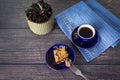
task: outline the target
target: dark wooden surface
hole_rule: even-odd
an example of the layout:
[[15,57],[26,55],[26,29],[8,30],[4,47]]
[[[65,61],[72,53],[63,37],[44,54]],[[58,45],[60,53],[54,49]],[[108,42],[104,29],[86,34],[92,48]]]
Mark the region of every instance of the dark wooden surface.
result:
[[[110,48],[108,49],[102,54],[98,57],[92,61],[88,63],[85,60],[75,47],[67,38],[59,28],[56,24],[55,29],[47,35],[43,36],[39,36],[32,33],[29,29],[27,23],[25,19],[25,10],[32,2],[37,0],[0,0],[0,80],[84,80],[79,76],[77,76],[70,71],[69,69],[64,71],[58,72],[60,71],[53,71],[47,67],[46,63],[45,62],[45,54],[47,49],[54,44],[59,43],[63,43],[68,45],[74,49],[76,56],[75,64],[78,68],[82,70],[83,74],[84,74],[91,80],[120,80],[120,46],[118,46],[114,48]],[[45,0],[48,2],[52,5],[54,12],[54,16],[64,10],[71,6],[80,1],[81,0]],[[114,14],[118,17],[120,18],[120,0],[98,0],[98,2],[99,2],[108,9]]]

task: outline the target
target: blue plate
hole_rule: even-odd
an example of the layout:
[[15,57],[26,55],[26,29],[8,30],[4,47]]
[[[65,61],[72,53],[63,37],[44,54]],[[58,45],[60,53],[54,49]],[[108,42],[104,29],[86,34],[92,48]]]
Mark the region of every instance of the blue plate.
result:
[[79,47],[84,48],[90,48],[96,45],[98,41],[98,35],[97,30],[95,36],[90,40],[82,40],[80,41],[77,35],[77,31],[78,27],[77,28],[76,27],[72,33],[72,37],[71,35],[73,43]]
[[73,64],[75,57],[74,52],[68,45],[62,44],[56,44],[54,45],[48,49],[48,51],[46,53],[46,62],[49,68],[50,68],[54,70],[61,70],[69,68],[65,66],[65,62],[59,63],[61,64],[56,64],[55,61],[54,57],[53,52],[54,49],[60,47],[61,46],[65,46],[65,47],[69,54],[69,59],[71,59]]

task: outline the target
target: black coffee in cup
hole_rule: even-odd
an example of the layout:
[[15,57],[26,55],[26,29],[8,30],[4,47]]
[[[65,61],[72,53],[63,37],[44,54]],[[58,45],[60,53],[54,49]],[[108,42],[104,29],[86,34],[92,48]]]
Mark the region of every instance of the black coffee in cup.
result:
[[94,27],[93,27],[90,25],[84,24],[86,25],[82,25],[78,28],[77,33],[79,36],[79,37],[84,38],[89,38],[89,39],[94,37],[95,33],[95,31]]
[[89,48],[95,45],[98,41],[98,36],[97,32],[94,27],[88,24],[84,24],[80,26],[76,29],[78,30],[75,29],[76,32],[74,33],[75,35],[76,36],[72,39],[75,44],[79,47],[84,48]]
[[82,27],[79,31],[79,35],[84,38],[91,38],[93,36],[93,32],[90,28],[86,27]]

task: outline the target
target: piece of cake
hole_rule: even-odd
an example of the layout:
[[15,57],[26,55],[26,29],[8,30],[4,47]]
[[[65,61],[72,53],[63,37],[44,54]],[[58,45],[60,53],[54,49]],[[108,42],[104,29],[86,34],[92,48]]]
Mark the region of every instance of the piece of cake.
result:
[[61,47],[54,49],[53,51],[55,62],[58,64],[65,61],[66,57],[67,59],[69,55],[65,48],[65,46],[61,46]]

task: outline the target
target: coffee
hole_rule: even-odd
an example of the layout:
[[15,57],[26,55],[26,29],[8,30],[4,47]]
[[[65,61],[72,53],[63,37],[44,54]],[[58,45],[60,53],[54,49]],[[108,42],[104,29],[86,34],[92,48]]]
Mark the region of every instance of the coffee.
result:
[[84,27],[79,30],[79,35],[85,38],[89,38],[93,36],[93,32],[90,28],[86,27]]

